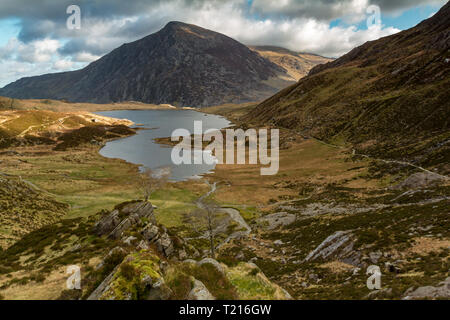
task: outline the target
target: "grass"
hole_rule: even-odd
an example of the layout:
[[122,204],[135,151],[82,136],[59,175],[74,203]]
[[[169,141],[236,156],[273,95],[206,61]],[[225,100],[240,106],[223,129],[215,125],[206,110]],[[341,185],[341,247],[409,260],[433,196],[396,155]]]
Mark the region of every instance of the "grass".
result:
[[156,105],[137,102],[126,102],[105,104],[83,103],[71,103],[66,101],[62,101],[49,99],[13,99],[6,97],[0,97],[0,110],[49,110],[59,112],[66,112],[89,111],[93,112],[97,111],[114,110],[133,110],[172,109],[163,105]]
[[[304,184],[320,184],[336,182],[346,179],[357,179],[360,185],[368,185],[368,182],[360,177],[366,166],[364,161],[359,162],[361,169],[350,171],[348,170],[356,165],[351,162],[345,161],[346,157],[344,150],[336,149],[313,140],[303,140],[299,137],[295,137],[289,148],[280,150],[280,161],[279,172],[273,176],[260,176],[260,165],[217,165],[214,173],[209,176],[212,180],[227,183],[219,185],[219,189],[213,196],[215,200],[223,204],[239,208],[243,205],[254,208],[266,207],[271,199],[279,200],[285,198],[299,198],[300,189],[289,187],[289,184],[299,185]],[[242,210],[244,215],[253,216],[252,212]],[[287,187],[279,187],[284,184]]]
[[230,281],[237,289],[238,294],[240,299],[249,300],[267,300],[274,299],[276,289],[272,283],[271,283],[264,277],[259,274],[258,269],[254,269],[250,268],[244,263],[240,263],[239,265],[229,270],[228,275]]

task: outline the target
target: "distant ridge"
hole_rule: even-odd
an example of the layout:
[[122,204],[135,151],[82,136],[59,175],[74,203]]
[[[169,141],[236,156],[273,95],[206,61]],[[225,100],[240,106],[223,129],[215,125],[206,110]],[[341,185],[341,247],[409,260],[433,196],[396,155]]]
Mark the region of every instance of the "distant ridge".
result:
[[257,52],[261,55],[284,69],[292,80],[297,81],[301,78],[307,75],[310,70],[317,65],[333,61],[333,59],[324,57],[316,54],[303,52],[295,52],[285,48],[274,46],[267,45],[263,46],[249,46],[249,48]]

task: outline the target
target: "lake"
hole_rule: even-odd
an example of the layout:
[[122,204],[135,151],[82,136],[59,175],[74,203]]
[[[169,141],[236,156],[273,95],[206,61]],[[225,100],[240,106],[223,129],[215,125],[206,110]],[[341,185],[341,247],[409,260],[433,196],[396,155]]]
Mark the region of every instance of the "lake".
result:
[[176,181],[181,181],[199,177],[210,172],[215,168],[214,164],[210,165],[206,164],[188,164],[174,165],[171,160],[171,154],[172,148],[158,144],[152,139],[166,137],[170,137],[174,130],[180,128],[186,129],[193,133],[195,120],[202,120],[203,131],[210,129],[221,129],[232,124],[222,116],[207,114],[191,110],[119,110],[114,111],[97,112],[97,114],[110,117],[124,119],[128,119],[139,125],[150,130],[138,130],[136,135],[121,139],[108,142],[100,151],[101,156],[112,158],[119,158],[131,163],[138,164],[151,169],[156,169],[166,167],[170,167],[171,171],[171,180]]

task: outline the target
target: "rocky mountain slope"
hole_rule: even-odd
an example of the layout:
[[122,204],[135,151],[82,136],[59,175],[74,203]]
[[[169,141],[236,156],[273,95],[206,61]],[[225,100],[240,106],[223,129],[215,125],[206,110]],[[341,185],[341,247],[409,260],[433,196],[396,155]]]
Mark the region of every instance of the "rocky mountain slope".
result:
[[90,102],[103,103],[125,101],[138,101],[157,104],[168,103],[172,105],[198,107],[233,102],[258,101],[271,95],[293,82],[286,79],[286,71],[282,68],[261,56],[244,45],[224,35],[200,27],[179,22],[170,22],[162,30],[137,41],[125,44],[81,70],[24,78],[8,85],[0,90],[0,95],[16,98],[30,98],[63,99],[73,102]]
[[372,154],[380,157],[407,158],[419,164],[429,166],[439,166],[438,170],[448,173],[450,132],[449,128],[450,110],[449,76],[450,64],[450,4],[446,4],[437,14],[413,28],[388,37],[366,43],[333,62],[313,68],[307,77],[302,79],[298,83],[283,90],[260,104],[245,117],[244,121],[263,123],[294,129],[311,136],[334,143],[351,142],[358,151]]
[[264,57],[285,69],[292,80],[297,81],[301,78],[307,75],[310,70],[317,65],[327,63],[333,61],[333,59],[324,57],[318,55],[307,53],[295,52],[284,48],[273,46],[251,46],[250,48]]

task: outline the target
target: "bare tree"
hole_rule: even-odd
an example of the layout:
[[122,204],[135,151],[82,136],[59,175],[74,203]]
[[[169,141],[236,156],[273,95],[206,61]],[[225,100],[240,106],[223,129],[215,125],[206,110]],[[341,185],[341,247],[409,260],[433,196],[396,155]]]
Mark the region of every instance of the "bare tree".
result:
[[140,173],[139,182],[140,187],[142,191],[143,195],[145,201],[148,201],[150,197],[155,191],[164,187],[167,183],[169,179],[170,173],[170,168],[165,168],[159,169],[154,171],[147,167],[143,172]]
[[222,226],[220,216],[220,208],[212,202],[202,202],[198,210],[194,211],[192,215],[191,223],[193,228],[197,233],[202,234],[202,237],[209,239],[210,253],[212,258],[215,259],[215,247],[216,249],[215,239],[218,234],[222,232],[221,227]]

